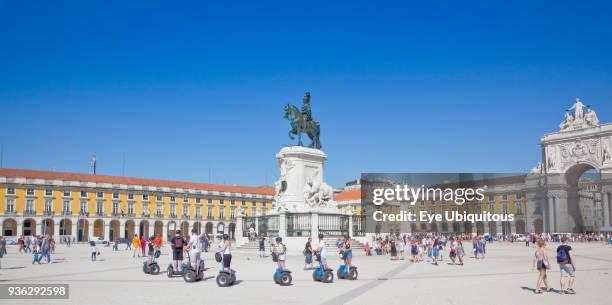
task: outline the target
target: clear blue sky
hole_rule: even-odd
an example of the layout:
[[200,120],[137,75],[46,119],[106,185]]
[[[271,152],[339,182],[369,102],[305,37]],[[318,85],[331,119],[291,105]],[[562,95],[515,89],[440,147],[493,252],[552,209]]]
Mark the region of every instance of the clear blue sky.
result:
[[577,1],[454,1],[414,2],[346,1],[271,2],[265,1],[200,1],[180,4],[151,1],[80,1],[62,3],[0,0],[0,142],[4,147],[4,167],[87,172],[92,151],[98,154],[99,173],[120,175],[125,154],[125,175],[207,182],[212,171],[212,182],[250,185],[271,184],[279,173],[274,156],[282,144],[292,143],[287,137],[288,123],[280,116],[285,103],[300,103],[305,90],[311,91],[314,116],[322,123],[322,143],[327,154],[326,179],[337,187],[363,172],[513,172],[529,170],[540,158],[539,139],[543,133],[557,130],[565,110],[577,96],[596,109],[602,122],[612,122],[612,5],[610,0],[581,4]]

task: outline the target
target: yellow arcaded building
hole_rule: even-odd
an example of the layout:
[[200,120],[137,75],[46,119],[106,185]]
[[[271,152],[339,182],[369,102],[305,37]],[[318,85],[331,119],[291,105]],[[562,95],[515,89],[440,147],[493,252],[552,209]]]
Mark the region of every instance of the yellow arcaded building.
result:
[[113,240],[117,238],[129,238],[136,234],[148,236],[159,235],[166,239],[172,237],[176,230],[189,231],[193,229],[211,234],[228,233],[232,238],[244,232],[236,232],[237,214],[241,212],[248,216],[265,213],[272,209],[274,189],[268,186],[256,187],[222,185],[99,175],[75,173],[0,168],[0,234],[7,237],[48,234],[56,237],[63,236],[75,237],[80,241],[95,239]]

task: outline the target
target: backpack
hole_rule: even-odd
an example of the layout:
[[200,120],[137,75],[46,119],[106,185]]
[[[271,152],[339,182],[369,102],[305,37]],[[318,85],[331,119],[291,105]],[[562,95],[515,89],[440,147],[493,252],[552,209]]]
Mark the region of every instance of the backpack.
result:
[[175,249],[182,249],[183,247],[183,242],[184,242],[182,237],[175,237],[174,244]]
[[567,263],[569,260],[569,255],[566,249],[566,247],[560,246],[557,252],[557,262],[560,263]]
[[199,251],[201,252],[201,246],[202,244],[199,238],[196,238],[192,244],[192,250]]

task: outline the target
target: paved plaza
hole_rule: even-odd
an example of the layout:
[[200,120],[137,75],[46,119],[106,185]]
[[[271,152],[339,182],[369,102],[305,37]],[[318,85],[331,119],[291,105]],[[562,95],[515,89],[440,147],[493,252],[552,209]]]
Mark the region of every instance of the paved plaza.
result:
[[[232,287],[221,288],[216,285],[215,280],[218,265],[210,252],[205,254],[207,269],[204,282],[186,283],[179,277],[168,279],[164,273],[155,276],[143,274],[141,267],[142,258],[132,258],[130,250],[114,252],[104,246],[98,262],[89,261],[89,248],[85,244],[68,248],[60,244],[51,264],[31,265],[31,255],[18,254],[15,246],[8,247],[9,254],[3,258],[0,273],[0,281],[5,284],[43,283],[54,284],[66,283],[70,285],[70,300],[11,300],[11,304],[143,304],[193,303],[208,304],[407,304],[554,304],[609,304],[607,290],[612,286],[612,247],[601,244],[573,244],[577,261],[576,295],[562,295],[554,292],[537,295],[533,293],[537,274],[531,272],[531,258],[535,248],[526,248],[523,243],[508,244],[494,243],[487,246],[487,257],[483,261],[467,257],[465,266],[450,265],[446,259],[438,267],[425,262],[415,264],[408,261],[390,261],[388,256],[355,256],[354,263],[359,269],[358,281],[335,280],[330,285],[312,281],[311,271],[302,271],[302,256],[291,254],[288,258],[288,266],[293,272],[294,279],[292,287],[281,287],[273,283],[272,276],[274,266],[270,258],[259,258],[256,252],[234,251],[233,267],[238,271],[238,284]],[[558,288],[559,271],[555,267],[548,275],[553,288]],[[169,255],[162,255],[159,261],[163,271],[170,260]],[[340,260],[332,256],[329,261],[334,268],[340,264]],[[550,258],[554,257],[555,243],[548,247]]]

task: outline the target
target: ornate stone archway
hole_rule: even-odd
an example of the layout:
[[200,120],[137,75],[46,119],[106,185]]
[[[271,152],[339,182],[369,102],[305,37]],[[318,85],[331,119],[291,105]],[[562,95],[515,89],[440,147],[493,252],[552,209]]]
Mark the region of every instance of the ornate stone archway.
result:
[[612,196],[612,124],[599,124],[596,112],[577,98],[573,105],[566,113],[563,121],[558,132],[546,134],[540,139],[542,162],[537,165],[526,178],[527,193],[528,201],[536,204],[527,204],[528,214],[532,218],[526,222],[528,232],[536,231],[533,219],[542,218],[543,232],[578,232],[590,230],[585,226],[584,203],[580,204],[579,189],[579,178],[586,172],[593,169],[601,173],[601,179],[593,184],[594,192],[601,193],[595,197],[601,198],[601,213],[595,216],[601,219],[599,227],[599,231],[612,231],[611,223],[612,207],[610,200]]

